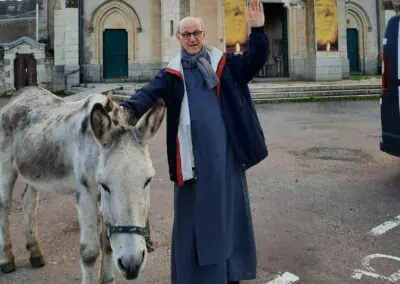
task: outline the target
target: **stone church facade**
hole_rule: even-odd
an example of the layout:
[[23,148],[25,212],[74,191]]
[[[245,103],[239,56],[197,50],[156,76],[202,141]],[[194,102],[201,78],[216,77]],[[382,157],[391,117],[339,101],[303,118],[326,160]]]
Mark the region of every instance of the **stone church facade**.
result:
[[[229,13],[238,14],[242,8],[239,0],[83,0],[40,0],[39,25],[39,37],[46,46],[46,59],[41,61],[46,68],[41,77],[54,90],[62,90],[69,86],[81,83],[100,82],[144,81],[149,80],[173,57],[179,52],[179,44],[175,38],[176,28],[181,18],[190,15],[202,17],[205,24],[207,42],[227,51],[227,31],[230,27],[228,21],[235,24],[238,19],[230,18]],[[382,1],[378,0],[262,0],[266,16],[265,28],[270,38],[270,47],[271,53],[267,63],[257,76],[269,78],[286,78],[296,80],[339,80],[348,77],[352,74],[380,74],[380,53],[385,23],[385,9]],[[336,40],[326,44],[327,22],[329,16],[336,22]],[[229,11],[228,6],[237,12]]]

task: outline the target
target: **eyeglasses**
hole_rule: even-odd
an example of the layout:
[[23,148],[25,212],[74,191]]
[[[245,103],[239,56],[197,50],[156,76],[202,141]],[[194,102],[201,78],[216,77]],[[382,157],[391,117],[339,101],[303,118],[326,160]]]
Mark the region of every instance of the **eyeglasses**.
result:
[[203,33],[203,31],[197,30],[191,33],[189,32],[179,33],[184,37],[182,38],[187,39],[191,38],[191,34],[192,35],[197,38],[201,36]]

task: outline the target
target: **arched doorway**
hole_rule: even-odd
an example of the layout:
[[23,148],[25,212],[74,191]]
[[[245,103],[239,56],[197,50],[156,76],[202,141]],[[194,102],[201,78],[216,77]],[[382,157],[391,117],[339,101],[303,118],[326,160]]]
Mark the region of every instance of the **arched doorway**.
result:
[[36,60],[33,54],[17,54],[14,60],[14,86],[16,90],[18,90],[26,86],[37,85],[37,77]]
[[103,33],[103,67],[104,73],[103,77],[106,79],[115,78],[121,78],[128,77],[128,35],[126,30],[122,29],[106,29]]
[[347,50],[349,62],[349,66],[350,72],[351,74],[355,74],[360,72],[360,66],[359,45],[359,34],[358,29],[354,28],[347,28],[346,34],[347,36]]
[[368,50],[368,40],[369,32],[372,28],[370,20],[365,10],[359,5],[353,2],[346,2],[346,21],[347,51],[349,63],[349,70],[351,74],[366,73],[366,61],[368,57],[374,57],[369,53],[373,52]]
[[138,47],[137,35],[141,30],[141,24],[138,16],[135,10],[128,4],[124,2],[112,0],[105,2],[95,10],[90,26],[94,33],[94,54],[93,63],[98,64],[102,66],[102,79],[128,78],[129,74],[129,64],[133,64],[136,58],[136,54]]

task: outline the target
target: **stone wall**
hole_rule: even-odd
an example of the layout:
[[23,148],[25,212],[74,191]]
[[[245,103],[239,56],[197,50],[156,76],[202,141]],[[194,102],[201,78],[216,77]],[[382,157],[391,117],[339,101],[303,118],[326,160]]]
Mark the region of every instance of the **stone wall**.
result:
[[52,51],[54,51],[54,47],[55,29],[55,22],[57,22],[57,18],[55,18],[55,12],[59,10],[65,9],[65,1],[51,0],[44,0],[42,1],[47,1],[48,5],[47,14],[47,27],[48,25],[47,35],[49,44],[48,48]]
[[[182,19],[190,15],[190,1],[188,0],[180,0],[180,18]],[[175,28],[178,26],[177,24]]]
[[287,9],[288,21],[288,33],[289,49],[288,47],[289,55],[289,77],[296,79],[306,79],[305,71],[306,73],[306,59],[308,55],[306,24],[307,24],[306,9],[303,5],[296,4],[288,5]]
[[48,40],[48,0],[41,0],[39,6],[39,39],[46,39]]
[[17,19],[7,20],[9,21],[3,20],[0,23],[0,43],[6,43],[11,42],[23,36],[27,36],[34,39],[36,38],[36,20],[33,16],[28,18]]
[[54,59],[55,61],[55,65],[76,65],[79,63],[78,44],[78,9],[74,8],[67,8],[63,10],[59,10],[55,11],[55,16],[57,20],[55,24],[55,55]]
[[201,0],[201,5],[197,4],[194,11],[195,15],[202,18],[204,22],[206,34],[205,41],[210,44],[215,46],[219,46],[218,15],[218,1],[212,0]]
[[65,80],[66,82],[66,92],[68,92],[73,85],[78,85],[80,76],[79,69],[79,60],[78,37],[78,8],[64,8],[66,9],[53,11],[57,20],[54,28],[55,34],[54,47],[55,45],[54,56],[54,62],[55,66],[53,75],[54,79],[52,88],[56,91],[65,89]]
[[6,90],[5,85],[5,78],[4,69],[4,65],[3,61],[0,61],[0,96],[4,94]]
[[180,44],[176,39],[175,34],[176,28],[180,21],[180,16],[181,14],[180,9],[181,5],[180,0],[171,0],[167,1],[162,1],[161,4],[162,24],[161,22],[162,30],[161,28],[162,34],[161,33],[162,41],[162,63],[164,64],[170,61],[170,60],[177,55],[180,49]]
[[104,81],[103,74],[103,33],[105,29],[125,29],[128,33],[128,78],[117,79],[126,81],[133,80],[146,80],[154,77],[162,59],[162,17],[161,0],[150,0],[146,1],[134,0],[128,0],[123,2],[111,0],[112,1],[101,1],[89,0],[85,5],[84,41],[83,62],[82,70],[83,76],[85,82],[97,82]]
[[357,29],[359,36],[358,40],[359,42],[359,48],[360,68],[361,72],[365,72],[367,74],[376,74],[378,69],[379,52],[378,48],[380,43],[378,37],[383,37],[382,31],[379,30],[380,26],[385,21],[378,22],[378,14],[381,7],[377,7],[375,1],[369,1],[369,5],[365,5],[365,1],[355,0],[354,1],[346,3],[346,28],[352,28]]
[[52,85],[51,87],[53,91],[57,91],[64,90],[65,86],[64,73],[64,69],[65,71],[64,65],[55,65],[52,70]]
[[[128,78],[112,79],[113,81],[117,80],[118,81],[135,81],[140,82],[147,81],[153,79],[160,70],[163,64],[159,63],[132,63],[134,64],[129,64],[128,68]],[[91,64],[84,64],[82,67],[82,71],[85,83],[93,83],[97,82],[102,81],[103,74],[102,76],[103,69],[101,65]]]

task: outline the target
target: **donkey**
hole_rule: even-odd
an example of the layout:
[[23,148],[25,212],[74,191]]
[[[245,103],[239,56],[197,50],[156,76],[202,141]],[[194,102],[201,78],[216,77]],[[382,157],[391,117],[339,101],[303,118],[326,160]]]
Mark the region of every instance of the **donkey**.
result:
[[80,227],[80,247],[82,283],[88,284],[95,280],[95,264],[100,252],[102,257],[100,277],[100,283],[113,283],[112,263],[126,280],[136,279],[145,266],[148,252],[145,239],[148,233],[146,228],[149,206],[149,184],[155,173],[148,150],[148,142],[158,130],[163,120],[165,108],[163,101],[157,101],[151,109],[138,121],[127,115],[109,95],[93,94],[82,100],[69,102],[44,89],[37,87],[27,87],[20,90],[17,94],[0,112],[0,268],[3,273],[13,272],[16,268],[9,231],[9,209],[11,205],[13,187],[18,175],[28,184],[23,195],[24,221],[31,266],[40,267],[45,264],[38,240],[36,220],[36,211],[39,192],[75,193]]

